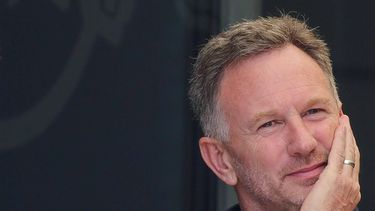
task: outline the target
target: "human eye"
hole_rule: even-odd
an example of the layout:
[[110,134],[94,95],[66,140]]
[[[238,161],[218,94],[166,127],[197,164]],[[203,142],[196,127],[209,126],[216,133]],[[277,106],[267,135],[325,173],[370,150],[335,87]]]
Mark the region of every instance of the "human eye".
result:
[[323,109],[317,108],[312,108],[314,109],[309,109],[305,114],[305,115],[309,115],[316,114],[322,111],[323,111]]
[[268,121],[262,124],[258,127],[258,130],[271,130],[277,127],[282,124],[282,122],[278,120],[270,120],[272,121]]
[[323,118],[325,113],[325,109],[321,108],[314,108],[307,110],[302,116],[313,120],[317,120]]
[[282,128],[283,122],[279,120],[270,120],[272,121],[268,121],[262,124],[258,127],[257,131],[260,135],[265,136],[270,135],[274,133],[280,129],[278,128]]
[[259,129],[264,128],[268,128],[274,126],[275,126],[276,122],[275,120],[271,120],[273,121],[269,121],[263,124],[259,127]]

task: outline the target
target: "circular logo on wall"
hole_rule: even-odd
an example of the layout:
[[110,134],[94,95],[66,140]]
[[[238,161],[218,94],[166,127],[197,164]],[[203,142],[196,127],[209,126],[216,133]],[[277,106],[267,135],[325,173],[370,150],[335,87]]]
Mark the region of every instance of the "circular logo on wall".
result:
[[97,38],[102,38],[114,45],[119,44],[123,35],[123,27],[130,19],[134,6],[133,0],[109,0],[73,1],[69,0],[29,1],[11,0],[0,4],[0,103],[0,149],[9,149],[26,144],[47,129],[48,127],[59,114],[76,88]]

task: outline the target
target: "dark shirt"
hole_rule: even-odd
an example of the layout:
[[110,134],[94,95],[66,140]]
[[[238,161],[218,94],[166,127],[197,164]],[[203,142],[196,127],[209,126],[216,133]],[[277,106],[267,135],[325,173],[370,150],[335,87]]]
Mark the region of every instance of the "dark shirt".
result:
[[227,211],[241,211],[239,204],[235,204],[237,205],[234,205],[226,210]]
[[[236,205],[234,205],[226,210],[227,211],[241,211],[240,207],[237,203]],[[354,211],[359,211],[358,207],[357,209],[356,207]]]

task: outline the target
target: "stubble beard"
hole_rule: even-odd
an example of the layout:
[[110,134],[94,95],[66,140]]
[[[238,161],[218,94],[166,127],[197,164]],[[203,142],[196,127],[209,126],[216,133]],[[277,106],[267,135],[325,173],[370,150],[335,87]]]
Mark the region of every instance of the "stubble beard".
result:
[[250,168],[246,168],[243,162],[238,158],[234,159],[234,166],[238,175],[239,185],[248,195],[252,199],[251,201],[258,203],[258,207],[263,207],[264,210],[299,210],[302,205],[304,200],[318,179],[319,178],[314,178],[303,181],[297,183],[293,181],[288,180],[285,175],[308,164],[326,161],[328,157],[328,152],[314,152],[306,157],[297,157],[293,160],[279,172],[276,179],[265,172],[262,172],[259,162]]

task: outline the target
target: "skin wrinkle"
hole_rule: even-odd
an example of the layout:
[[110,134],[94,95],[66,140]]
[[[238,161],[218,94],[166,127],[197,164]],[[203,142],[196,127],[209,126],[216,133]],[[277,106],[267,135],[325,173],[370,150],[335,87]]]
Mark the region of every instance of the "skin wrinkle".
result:
[[[301,180],[287,176],[291,173],[305,167],[327,162],[329,151],[338,119],[338,108],[326,78],[323,72],[319,72],[320,68],[312,59],[293,46],[288,46],[282,49],[278,49],[267,54],[251,58],[235,68],[226,72],[220,85],[219,102],[225,112],[229,128],[229,141],[227,145],[233,159],[232,163],[238,178],[237,191],[240,199],[245,200],[251,199],[252,205],[255,201],[261,205],[270,208],[281,208],[297,210],[302,203],[306,195],[318,178],[314,177],[309,179]],[[254,120],[254,115],[263,111],[271,111],[273,114],[270,119],[280,119],[286,125],[267,136],[263,136],[248,129],[248,122]],[[304,120],[302,114],[310,106],[318,101],[325,110],[326,118],[319,120],[323,123]],[[300,154],[292,155],[290,151],[299,150],[300,147],[314,149],[308,154],[304,155]],[[301,56],[300,63],[290,63],[282,59],[288,57],[295,57]],[[308,134],[309,141],[301,145],[299,138]],[[291,74],[298,70],[301,64],[306,66],[300,74]],[[303,133],[301,133],[300,121],[305,121],[306,126]],[[274,61],[274,65],[264,65],[263,60]],[[276,79],[274,72],[288,71],[284,74],[277,74]],[[291,107],[290,102],[297,103]],[[292,68],[276,70],[288,67]],[[303,101],[295,101],[299,98]],[[330,126],[320,126],[326,124]]]
[[[277,174],[282,175],[282,180],[284,180],[287,174],[297,170],[309,163],[314,163],[327,162],[328,156],[328,152],[324,153],[320,155],[316,152],[310,157],[300,159],[296,158],[292,163],[285,167],[282,171]],[[289,210],[289,208],[282,209],[286,204],[289,206],[294,206],[288,201],[277,201],[267,200],[267,198],[263,198],[258,196],[257,192],[262,191],[262,190],[258,188],[253,186],[255,181],[249,180],[243,180],[245,181],[239,180],[243,187],[252,187],[245,190],[260,202],[264,207],[269,206],[269,203],[275,203],[279,206],[274,206],[273,209],[282,210]],[[245,173],[238,178],[254,178],[257,173],[252,174],[252,172],[256,172],[259,167],[257,166],[263,165],[258,162],[252,167],[253,171],[247,171],[244,167],[243,161],[242,163],[243,158],[239,158],[238,156],[231,147],[229,143],[227,146],[232,157],[232,161],[234,164],[234,168],[239,172]],[[281,182],[274,190],[269,192],[269,194],[282,194],[277,190],[281,190],[283,185]],[[305,185],[309,185],[313,184],[317,181],[317,177],[306,182],[305,181]],[[253,150],[248,153],[256,153],[259,149],[255,142]],[[265,180],[260,180],[259,186],[263,186],[267,185]]]
[[[280,47],[272,49],[271,51],[266,51],[259,54],[255,56],[253,55],[239,59],[234,62],[226,67],[224,72],[219,79],[219,83],[218,90],[216,96],[221,96],[221,87],[222,79],[228,72],[235,71],[240,66],[250,62],[255,58],[269,55],[271,52],[275,54],[280,54],[280,50],[288,46],[291,46],[291,44],[285,44]],[[228,131],[229,125],[228,127],[227,115],[230,115],[230,112],[225,111],[220,115],[216,115],[219,117],[218,122],[220,122],[219,127],[222,127],[222,130],[220,134],[226,134],[226,138],[220,137],[221,139],[228,140],[230,131]],[[339,99],[335,92],[336,87],[332,87],[332,85],[326,72],[323,72],[325,79],[327,83],[327,86],[332,92],[339,104],[341,104]],[[279,77],[282,77],[281,71],[277,71],[272,77],[278,76],[279,80],[276,83],[281,83],[285,82]],[[296,58],[288,58],[285,60],[294,63],[298,63],[298,59],[297,61]],[[303,78],[306,77],[311,79],[311,74],[306,76],[299,72],[295,73]],[[308,58],[316,64],[318,71],[322,71],[320,66],[315,62],[315,60],[310,57]],[[233,103],[237,102],[238,100],[242,100],[242,96],[238,96],[237,99],[233,99]],[[217,107],[222,107],[219,100],[215,100]],[[248,81],[239,79],[237,83],[245,83]],[[263,64],[268,68],[273,68],[268,63]],[[283,91],[287,91],[290,89],[297,88],[299,87],[291,87]],[[263,87],[251,87],[255,90]],[[265,95],[264,98],[268,97],[273,94],[270,92],[269,96]],[[266,78],[270,76],[268,76],[261,76]],[[253,77],[261,77],[257,75]],[[301,69],[305,68],[302,65]]]
[[[262,111],[255,114],[253,119],[251,122],[250,120],[248,124],[245,124],[249,126],[250,131],[257,132],[255,131],[254,130],[254,126],[255,127],[260,124],[258,123],[265,119],[271,119],[274,117],[277,119],[278,116],[281,116],[274,110],[268,110],[266,111]],[[315,106],[316,107],[320,107],[323,105],[331,104],[330,103],[329,99],[324,98],[326,99],[319,98],[317,97],[318,98],[313,98],[307,102],[303,109],[300,110],[304,111],[307,110],[307,109]],[[297,114],[289,114],[292,115],[303,115],[301,114],[295,113]],[[328,113],[331,113],[331,111],[327,110]]]
[[[262,117],[270,117],[270,119],[272,119],[271,117],[276,117],[275,118],[281,115],[277,113],[277,112],[273,110],[268,110],[270,111],[262,111],[254,115],[254,116],[253,120],[245,124],[244,123],[245,127],[239,127],[239,128],[243,135],[248,135],[255,134],[256,132],[255,127],[259,121],[260,122],[262,119]],[[306,104],[305,108],[300,110],[305,110],[308,108],[314,106],[312,105],[333,104],[328,99],[324,99],[317,97],[315,98],[311,98],[314,99],[306,103]],[[269,98],[272,94],[269,95],[262,98],[261,99],[265,98]],[[226,113],[226,117],[229,119],[227,115],[231,113],[227,112]],[[327,111],[328,113],[332,113],[332,111],[328,110]],[[335,101],[335,106],[338,106],[336,102]],[[284,90],[284,91],[288,91],[289,90]],[[298,114],[293,114],[296,115],[300,115]],[[283,91],[279,91],[282,92],[284,92]]]
[[[228,69],[224,73],[224,77],[231,72],[236,71],[241,65],[245,65],[252,62],[256,58],[263,57],[271,54],[271,52],[277,56],[279,56],[282,49],[278,48],[265,52],[254,57],[247,58],[240,61],[235,64],[230,65]],[[285,80],[280,78],[282,76],[281,71],[277,71],[276,74],[271,75],[265,74],[267,75],[262,75],[258,74],[253,77],[259,80],[265,79],[271,77],[280,76],[275,84],[281,83],[285,83]],[[239,101],[243,101],[244,96],[234,96],[234,98],[228,103],[235,104]],[[300,89],[300,87],[295,87],[291,86],[293,87],[288,87],[283,89],[277,91],[281,93],[283,92],[287,92],[294,89]],[[226,112],[222,115],[226,120],[230,119],[231,113],[226,109],[222,109]],[[296,78],[312,78],[312,73],[306,76],[299,72],[294,75],[300,76]],[[248,89],[255,90],[263,88],[261,84],[257,85],[253,85]],[[244,84],[248,83],[248,80],[243,80],[242,78],[238,78],[236,83]],[[327,88],[331,89],[333,94],[334,93],[330,84],[328,78],[324,77],[327,83],[325,84]],[[218,96],[221,97],[221,91],[223,86],[221,80],[219,87]],[[320,66],[316,64],[312,58],[308,57],[308,59],[315,63],[315,67],[320,71]],[[268,98],[275,93],[271,92],[269,94],[265,94],[262,98]],[[274,68],[270,64],[266,63],[261,65],[263,65],[267,68]],[[311,84],[309,85],[303,85],[306,87],[313,87],[315,85]],[[217,102],[220,106],[225,108],[218,99]],[[228,121],[222,120],[223,124],[228,125]],[[292,63],[297,63],[297,60],[293,60]],[[295,80],[290,79],[291,82],[299,79],[293,79]],[[230,138],[230,130],[227,132],[228,134]],[[315,86],[318,88],[323,88],[320,86]],[[234,89],[233,92],[238,91]],[[245,131],[247,129],[241,128]],[[253,67],[256,68],[258,67]]]
[[[200,52],[195,63],[188,95],[192,101],[194,112],[199,116],[205,137],[200,138],[199,145],[203,160],[212,171],[225,183],[235,188],[242,211],[273,210],[303,211],[322,210],[352,210],[360,199],[358,178],[359,170],[359,154],[347,116],[342,111],[333,74],[329,50],[325,42],[303,22],[286,15],[279,17],[269,17],[243,22],[232,26],[227,30],[210,39]],[[356,164],[354,168],[342,164],[344,156],[350,158],[354,148]],[[345,204],[352,201],[352,205],[346,207]],[[348,190],[344,194],[341,190]]]

